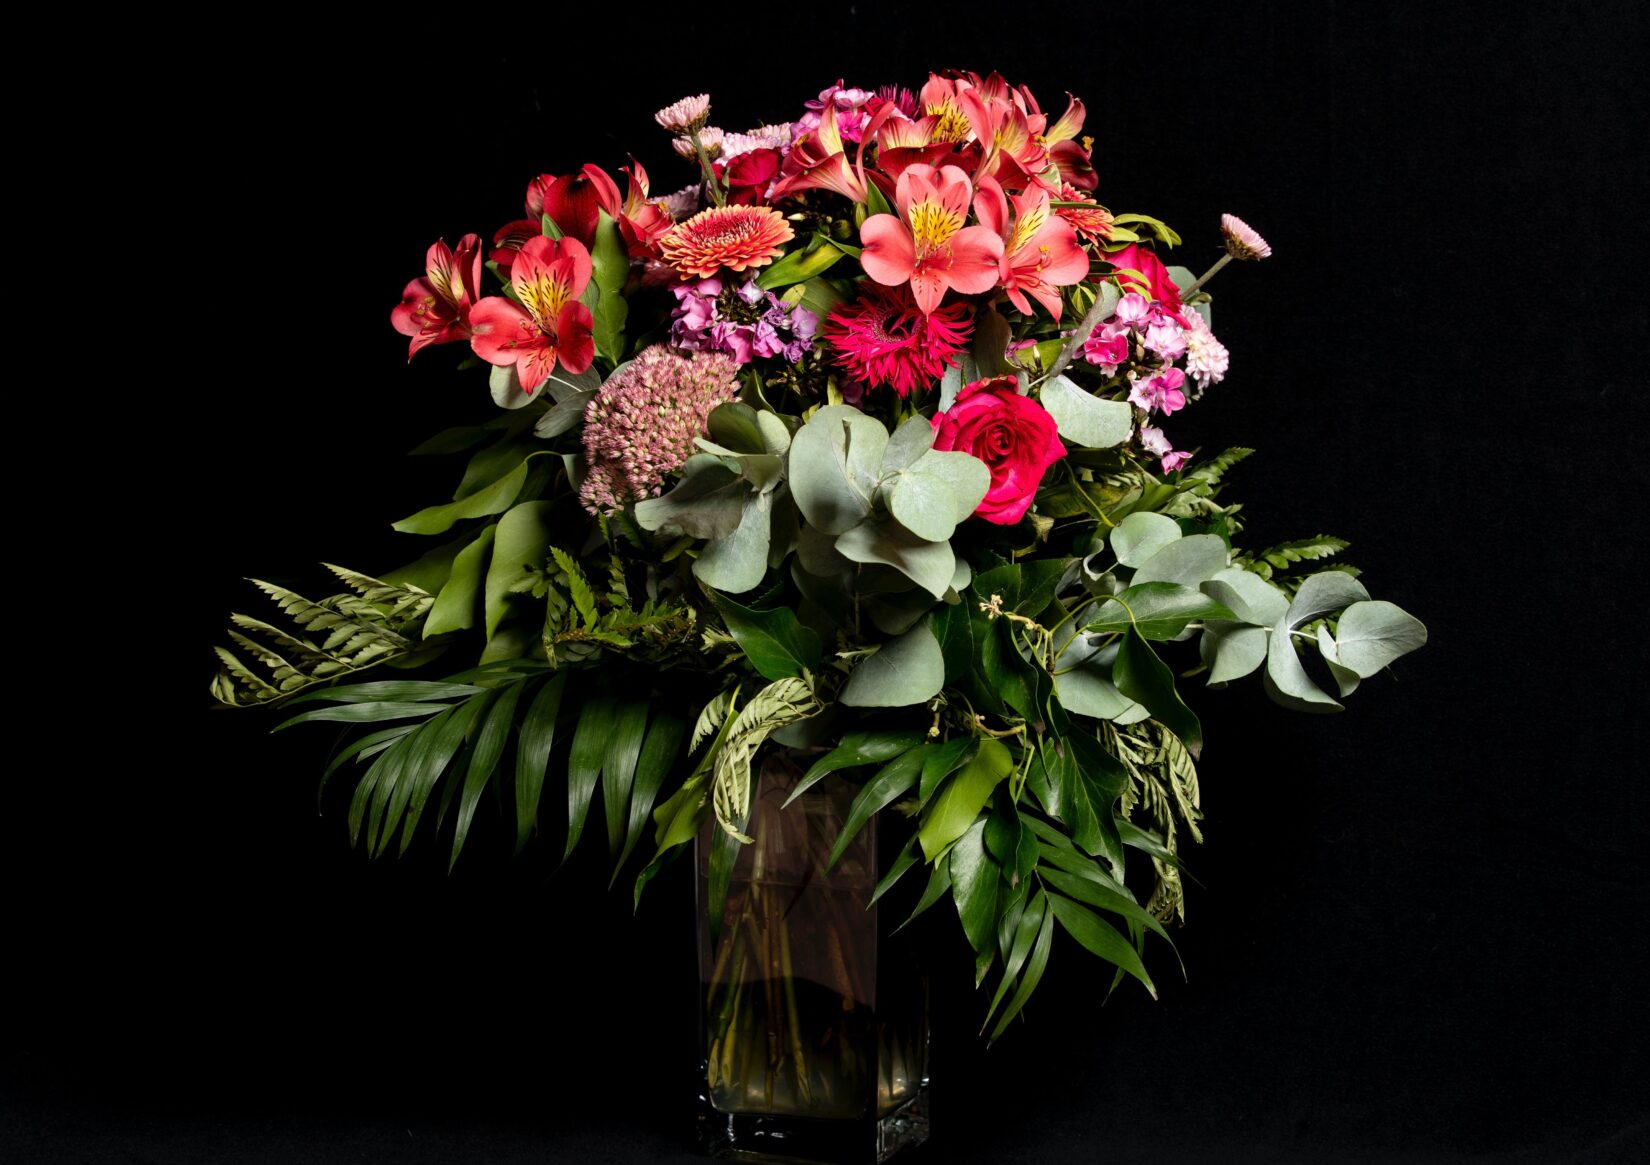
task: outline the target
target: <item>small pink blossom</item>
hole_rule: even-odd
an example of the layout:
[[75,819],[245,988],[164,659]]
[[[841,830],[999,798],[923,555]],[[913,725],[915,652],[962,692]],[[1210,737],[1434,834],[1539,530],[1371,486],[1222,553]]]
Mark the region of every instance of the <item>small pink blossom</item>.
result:
[[1143,340],[1146,348],[1165,360],[1171,362],[1177,359],[1187,351],[1184,330],[1175,318],[1157,310],[1154,305],[1153,317],[1146,327]]
[[1151,315],[1151,302],[1144,296],[1135,292],[1130,292],[1121,296],[1114,310],[1113,319],[1123,326],[1139,330],[1144,328]]
[[1186,406],[1186,398],[1183,391],[1186,375],[1178,368],[1169,367],[1152,376],[1136,381],[1128,399],[1132,403],[1143,409],[1170,414]]
[[1126,327],[1121,327],[1114,322],[1108,322],[1095,329],[1084,343],[1084,355],[1088,362],[1099,366],[1105,375],[1114,375],[1119,367],[1129,359],[1129,334]]
[[[716,127],[706,127],[698,132],[698,147],[702,147],[707,157],[714,160],[720,156],[725,136],[724,131]],[[698,149],[691,137],[683,136],[673,140],[672,147],[677,154],[687,160],[696,160],[698,156]]]
[[1215,337],[1199,311],[1191,311],[1187,313],[1188,326],[1185,333],[1186,349],[1186,371],[1197,382],[1197,396],[1210,385],[1223,379],[1229,367],[1229,352]]
[[1174,472],[1190,458],[1191,453],[1187,451],[1175,451],[1161,429],[1147,425],[1142,425],[1139,434],[1140,442],[1147,452],[1159,457],[1163,473]]

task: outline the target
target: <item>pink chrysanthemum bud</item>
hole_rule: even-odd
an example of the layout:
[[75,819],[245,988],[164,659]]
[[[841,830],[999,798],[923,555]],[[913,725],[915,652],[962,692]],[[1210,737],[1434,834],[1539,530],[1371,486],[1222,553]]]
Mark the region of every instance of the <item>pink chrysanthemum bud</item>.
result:
[[1241,219],[1231,214],[1223,214],[1221,218],[1221,230],[1224,237],[1226,251],[1233,258],[1241,260],[1258,260],[1271,256],[1271,247],[1261,235]]
[[[716,127],[705,127],[698,132],[698,140],[707,157],[713,160],[721,155],[724,142],[724,131]],[[672,146],[676,153],[685,159],[692,160],[697,157],[698,150],[692,138],[684,136],[673,139]]]
[[654,118],[660,126],[673,133],[685,135],[703,127],[707,119],[709,110],[709,94],[686,97],[658,111]]

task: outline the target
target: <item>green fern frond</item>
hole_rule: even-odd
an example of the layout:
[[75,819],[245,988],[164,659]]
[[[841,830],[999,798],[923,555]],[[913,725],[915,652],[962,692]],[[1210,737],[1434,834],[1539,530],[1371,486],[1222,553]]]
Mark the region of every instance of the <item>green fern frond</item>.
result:
[[564,576],[564,584],[585,629],[594,628],[598,617],[594,595],[581,568],[567,552],[557,547],[551,547],[549,552]]
[[250,706],[279,700],[297,692],[409,654],[424,647],[417,632],[435,597],[415,587],[397,587],[343,568],[329,567],[356,591],[313,601],[277,584],[251,580],[277,607],[288,627],[238,613],[230,615],[232,647],[215,648],[221,666],[211,683],[212,697],[229,706]]
[[1268,563],[1272,568],[1281,570],[1301,561],[1314,561],[1329,557],[1347,548],[1351,544],[1342,538],[1321,534],[1313,538],[1281,543],[1253,555],[1256,560]]
[[690,753],[697,750],[701,743],[715,734],[727,718],[737,691],[737,687],[723,691],[709,701],[699,715],[691,732],[689,748]]
[[1236,464],[1252,455],[1256,451],[1246,447],[1233,447],[1227,449],[1218,455],[1198,465],[1186,474],[1186,478],[1199,480],[1210,485],[1218,484],[1226,471]]

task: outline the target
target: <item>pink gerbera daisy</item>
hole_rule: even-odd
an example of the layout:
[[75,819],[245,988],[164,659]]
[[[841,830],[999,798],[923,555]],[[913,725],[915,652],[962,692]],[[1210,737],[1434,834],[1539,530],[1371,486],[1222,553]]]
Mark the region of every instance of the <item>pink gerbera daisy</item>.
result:
[[835,353],[834,362],[868,385],[891,387],[901,398],[936,381],[969,341],[972,331],[971,309],[965,302],[946,303],[925,316],[918,306],[908,284],[890,287],[868,280],[860,284],[860,297],[833,310],[823,331]]

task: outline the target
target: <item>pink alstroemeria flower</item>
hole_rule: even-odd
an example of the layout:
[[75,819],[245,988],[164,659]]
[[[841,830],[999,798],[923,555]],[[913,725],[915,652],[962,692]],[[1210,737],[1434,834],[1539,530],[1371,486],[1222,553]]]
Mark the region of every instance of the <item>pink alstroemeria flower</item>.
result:
[[900,215],[880,214],[869,217],[861,227],[862,266],[870,278],[888,287],[909,283],[919,309],[927,316],[937,308],[949,287],[967,295],[990,291],[997,285],[1002,269],[1003,241],[999,233],[984,225],[964,226],[973,192],[968,176],[959,167],[915,164],[905,168],[896,185],[895,203]]
[[426,259],[426,275],[407,284],[403,294],[403,301],[392,310],[391,321],[397,332],[410,337],[409,362],[424,346],[454,342],[468,338],[470,334],[469,312],[479,297],[481,270],[481,246],[479,237],[472,233],[462,237],[455,252],[441,239],[429,248]]
[[503,297],[485,297],[470,309],[472,349],[484,360],[498,366],[515,365],[522,389],[530,394],[542,385],[559,363],[573,374],[586,370],[594,360],[593,319],[590,309],[578,301],[592,274],[591,256],[582,243],[570,236],[556,241],[540,236],[524,243],[511,269],[512,285],[521,306]]
[[[1061,319],[1062,306],[1059,288],[1083,282],[1089,271],[1089,260],[1077,239],[1073,227],[1064,219],[1051,213],[1049,191],[1037,186],[1009,198],[994,178],[981,178],[975,208],[982,224],[1002,237],[1004,244],[1004,272],[1001,282],[1014,306],[1027,315],[1033,314],[1027,295],[1047,307],[1056,323]],[[1011,227],[1007,213],[1011,202],[1015,214]]]
[[658,254],[658,238],[674,225],[671,215],[662,200],[651,199],[648,175],[642,165],[632,157],[630,166],[620,168],[627,178],[627,191],[618,222],[620,232],[626,243],[629,256],[633,259],[644,259]]
[[977,179],[993,177],[1018,186],[1041,175],[1049,166],[1048,151],[1040,136],[1047,119],[1040,113],[1028,113],[1021,93],[1008,88],[998,75],[994,74],[982,86],[961,91],[958,99],[982,152],[975,174]]

